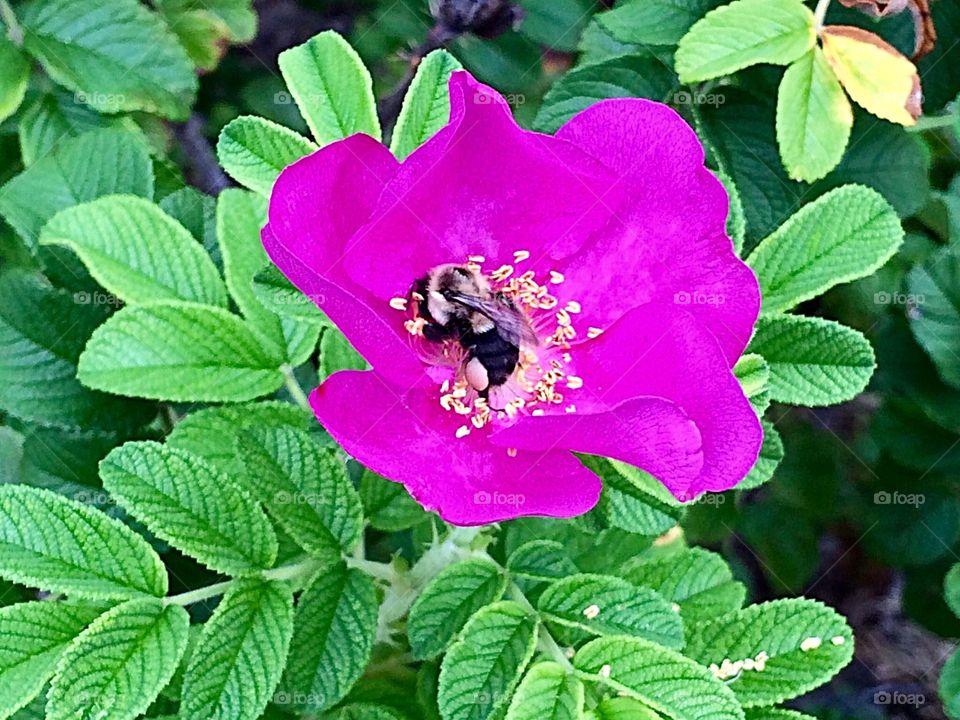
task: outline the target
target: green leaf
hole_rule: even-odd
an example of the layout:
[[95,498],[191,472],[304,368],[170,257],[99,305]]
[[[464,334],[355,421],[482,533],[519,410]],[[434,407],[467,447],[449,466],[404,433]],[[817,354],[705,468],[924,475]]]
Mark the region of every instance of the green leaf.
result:
[[534,127],[543,132],[553,133],[574,115],[597,102],[607,98],[638,97],[664,101],[671,96],[676,86],[675,76],[668,67],[655,58],[636,55],[626,55],[608,59],[598,63],[579,66],[561,77],[547,93],[534,122]]
[[506,720],[580,720],[584,705],[584,689],[580,680],[566,671],[563,667],[553,662],[542,662],[533,666],[521,682],[507,711]]
[[157,7],[191,60],[199,70],[212,71],[217,67],[229,44],[229,31],[225,24],[213,14],[202,9],[169,10],[166,3],[160,0]]
[[907,278],[907,292],[918,301],[916,306],[908,315],[911,330],[917,341],[933,362],[941,378],[951,386],[960,388],[960,367],[958,333],[960,326],[960,253],[954,245],[939,250],[923,263],[913,267]]
[[48,92],[36,97],[23,107],[17,130],[20,142],[21,156],[26,167],[54,151],[62,141],[76,137],[86,132],[101,128],[111,128],[124,131],[136,139],[141,133],[135,122],[128,116],[102,116],[76,100],[76,96],[55,86]]
[[265,196],[269,195],[276,179],[282,169],[317,149],[309,140],[283,126],[260,117],[242,116],[228,123],[220,133],[217,146],[217,156],[225,171],[242,185]]
[[71,249],[80,257],[93,277],[108,290],[128,304],[135,304],[158,300],[185,300],[226,307],[227,303],[226,289],[211,259],[186,229],[150,201],[131,195],[112,195],[62,210],[44,226],[39,239],[40,245],[60,245]]
[[266,427],[248,430],[240,435],[236,448],[245,471],[237,478],[268,510],[298,544],[313,555],[333,561],[352,551],[361,538],[363,524],[362,506],[358,495],[347,475],[345,465],[336,448],[321,448],[306,432],[286,427]]
[[254,277],[253,288],[255,295],[265,307],[282,316],[305,321],[329,325],[329,321],[310,298],[292,285],[276,266],[269,264],[259,270]]
[[154,185],[152,166],[147,148],[143,142],[132,134],[117,130],[104,129],[91,132],[62,142],[53,154],[42,158],[0,188],[0,213],[30,247],[35,247],[42,226],[60,210],[107,194],[126,193],[152,198]]
[[376,590],[370,577],[357,570],[349,569],[341,562],[318,572],[299,598],[288,665],[284,676],[283,687],[296,703],[314,711],[327,709],[341,700],[361,675],[369,659],[377,626],[377,608]]
[[724,0],[642,0],[633,2],[621,2],[611,11],[596,15],[598,22],[612,37],[621,42],[639,45],[676,45],[695,23],[709,11],[722,4]]
[[278,317],[263,306],[254,293],[252,285],[254,275],[269,261],[260,240],[260,229],[266,221],[267,200],[259,195],[238,189],[228,188],[217,197],[216,216],[216,233],[224,268],[224,275],[230,294],[243,315],[263,332],[278,342],[282,341],[282,332]]
[[960,563],[957,563],[952,566],[945,576],[944,581],[944,594],[946,602],[955,615],[960,616]]
[[921,210],[930,197],[930,151],[919,136],[899,125],[880,120],[864,112],[856,117],[848,146],[838,167],[809,189],[812,197],[845,184],[861,184],[874,188],[884,196],[902,218],[912,216]]
[[651,709],[646,705],[632,698],[626,697],[613,697],[604,699],[594,710],[594,716],[586,715],[587,720],[663,720],[663,716]]
[[208,408],[192,413],[176,424],[166,440],[167,445],[185,450],[210,462],[231,477],[240,477],[244,471],[237,449],[237,444],[242,432],[247,429],[260,426],[285,427],[306,431],[317,427],[316,420],[311,413],[295,405],[276,401],[268,401],[229,406]]
[[574,627],[595,635],[630,635],[645,638],[667,647],[678,649],[683,646],[684,638],[683,624],[679,615],[664,598],[652,590],[636,586],[617,577],[599,575],[581,574],[562,579],[550,586],[539,598],[538,608],[545,619],[570,627]]
[[695,622],[721,616],[740,609],[746,596],[745,586],[734,580],[729,567],[721,556],[700,548],[691,548],[679,554],[647,562],[632,564],[623,572],[624,579],[638,586],[652,589],[665,599],[680,606],[680,614],[686,623]]
[[713,10],[695,24],[679,43],[676,54],[676,69],[682,82],[691,83],[726,75],[759,63],[788,64],[798,59],[813,47],[816,39],[813,13],[798,0],[738,0],[728,5]]
[[247,43],[253,40],[256,35],[258,22],[257,14],[252,5],[252,0],[159,0],[158,5],[166,12],[177,14],[191,11],[202,10],[211,14],[224,24],[227,29],[230,40],[239,44]]
[[379,140],[381,135],[371,77],[354,49],[336,31],[327,31],[315,36],[305,43],[281,53],[278,60],[283,77],[314,138],[323,146],[356,133],[364,133]]
[[449,650],[443,660],[439,681],[438,703],[444,720],[487,720],[507,703],[523,672],[533,655],[537,640],[538,622],[536,615],[526,610],[515,602],[503,601],[485,607],[476,613],[467,624],[458,640]]
[[60,602],[23,602],[0,609],[0,623],[5,631],[0,636],[0,718],[6,719],[39,695],[54,672],[58,660],[63,651],[87,625],[100,615],[103,610]]
[[603,478],[603,492],[598,507],[610,525],[638,535],[658,536],[676,525],[682,510],[671,496],[662,494],[663,486],[649,475],[638,469],[616,461],[598,457],[582,458],[585,465]]
[[172,677],[186,648],[190,618],[183,608],[176,605],[165,606],[159,599],[131,600],[104,613],[79,635],[61,657],[49,695],[47,709],[47,720],[75,720],[79,718],[108,717],[112,720],[131,720],[145,711]]
[[52,79],[78,94],[83,101],[101,113],[142,110],[180,121],[188,116],[196,94],[197,78],[186,53],[160,18],[136,0],[34,0],[24,7],[21,17],[24,33],[24,48],[39,60]]
[[258,336],[238,317],[219,308],[183,302],[168,301],[126,308],[115,314],[94,332],[80,358],[78,378],[89,387],[115,393],[173,401],[237,402],[272,393],[284,383],[279,368],[283,361],[280,348]]
[[26,420],[63,427],[112,427],[121,424],[134,427],[149,421],[156,411],[144,404],[136,403],[86,389],[77,381],[77,361],[90,334],[108,315],[108,306],[91,303],[95,298],[89,293],[72,294],[52,287],[40,277],[13,270],[0,274],[0,405],[6,412]]
[[425,521],[430,517],[409,493],[401,483],[390,481],[366,469],[359,482],[359,492],[363,507],[363,513],[372,528],[387,532],[395,532],[408,529]]
[[896,252],[903,240],[903,230],[895,212],[879,193],[863,186],[851,185],[833,190],[805,206],[756,247],[747,260],[758,276],[763,298],[763,312],[770,313],[786,311],[805,301],[820,295],[833,286],[867,276],[886,263]]
[[501,598],[506,587],[506,579],[497,566],[488,561],[480,559],[468,559],[445,567],[427,585],[411,607],[407,629],[412,652],[416,659],[426,659],[437,656],[445,650],[475,612]]
[[839,164],[848,143],[853,122],[852,108],[842,88],[819,47],[815,47],[789,67],[783,77],[778,92],[776,128],[781,157],[791,179],[809,182],[822,178]]
[[318,378],[321,382],[335,372],[346,369],[352,369],[363,370],[369,367],[365,360],[353,347],[343,334],[336,327],[328,326],[323,329],[320,341],[320,359],[318,373]]
[[243,575],[271,567],[277,555],[277,539],[267,518],[254,500],[236,487],[227,476],[205,461],[186,452],[149,441],[128,443],[110,452],[100,465],[104,488],[126,509],[145,524],[152,533],[214,570],[229,575]]
[[853,398],[864,389],[872,376],[875,365],[873,350],[865,337],[857,331],[837,323],[819,318],[788,315],[760,317],[749,350],[761,354],[770,365],[770,395],[774,401],[810,407],[836,404]]
[[0,36],[0,122],[11,116],[19,107],[25,95],[30,75],[30,64],[27,58],[16,45],[4,36]]
[[216,234],[216,199],[191,187],[184,187],[163,197],[158,204],[161,209],[189,231],[192,236],[204,247],[218,269],[222,270],[222,260]]
[[293,631],[293,595],[287,584],[250,579],[236,584],[224,597],[211,618],[205,624],[184,676],[182,696],[179,714],[185,720],[193,718],[208,720],[257,720],[271,699],[283,672]]
[[954,651],[943,666],[938,684],[938,693],[943,704],[946,715],[953,720],[960,718],[960,651]]
[[401,716],[399,712],[385,706],[368,703],[351,703],[324,715],[324,720],[406,720],[408,716]]
[[512,576],[537,581],[548,581],[561,578],[576,573],[578,569],[570,557],[564,544],[554,540],[533,540],[520,546],[511,553],[507,561],[507,568]]
[[2,485],[0,489],[0,576],[29,586],[82,598],[114,600],[145,594],[162,597],[167,591],[167,576],[162,562],[147,542],[121,522],[83,504],[42,489],[16,485]]
[[817,720],[812,716],[792,710],[770,707],[759,707],[745,710],[746,720]]
[[784,456],[784,445],[776,428],[770,420],[760,419],[763,430],[763,441],[757,461],[746,477],[736,486],[736,490],[749,490],[760,486],[770,480]]
[[754,658],[765,652],[768,658],[762,671],[743,669],[735,678],[728,680],[728,684],[744,707],[771,705],[796,697],[826,682],[849,662],[853,654],[853,636],[845,621],[834,611],[818,602],[802,598],[790,598],[753,605],[734,613],[688,628],[686,655],[706,665]]
[[732,691],[716,678],[704,667],[677,652],[638,638],[624,637],[603,637],[592,641],[581,648],[574,657],[573,663],[585,679],[608,686],[620,694],[640,701],[675,720],[743,720],[743,712]]
[[401,161],[436,133],[449,120],[449,100],[448,81],[453,72],[462,68],[461,64],[445,50],[435,50],[427,55],[421,62],[406,94],[392,134],[390,150]]
[[775,110],[772,103],[772,89],[769,96],[756,96],[736,87],[724,86],[722,90],[723,104],[695,105],[692,109],[697,120],[698,134],[704,141],[721,170],[732,179],[740,197],[746,222],[744,247],[748,250],[787,220],[801,203],[807,188],[788,177],[779,156],[775,133]]

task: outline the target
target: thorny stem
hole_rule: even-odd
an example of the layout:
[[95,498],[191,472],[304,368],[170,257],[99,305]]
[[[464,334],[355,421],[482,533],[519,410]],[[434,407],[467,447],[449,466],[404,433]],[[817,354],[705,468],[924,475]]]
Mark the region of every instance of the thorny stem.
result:
[[307,396],[296,379],[293,373],[293,369],[288,365],[283,365],[281,368],[287,390],[298,405],[307,411],[311,411],[311,407]]
[[815,30],[818,36],[820,34],[824,26],[825,16],[832,0],[819,0],[814,12]]
[[8,0],[0,0],[0,18],[7,27],[7,38],[14,44],[19,47],[23,45],[24,33],[22,27],[19,23]]
[[[261,573],[261,577],[267,580],[288,581],[302,580],[308,577],[322,567],[323,563],[314,558],[308,558],[300,562],[271,569]],[[225,581],[164,598],[164,605],[175,605],[186,606],[224,594],[235,584],[236,579]]]

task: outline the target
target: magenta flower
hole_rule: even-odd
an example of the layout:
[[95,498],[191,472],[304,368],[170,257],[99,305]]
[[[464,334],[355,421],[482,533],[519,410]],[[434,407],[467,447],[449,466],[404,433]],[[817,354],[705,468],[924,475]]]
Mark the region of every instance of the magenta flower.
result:
[[[728,201],[724,188],[703,165],[703,149],[689,126],[666,105],[639,99],[605,100],[578,114],[552,137],[519,129],[502,97],[462,71],[450,78],[451,121],[401,164],[373,138],[358,134],[328,146],[284,169],[274,187],[262,240],[271,258],[299,289],[314,299],[370,364],[371,371],[337,371],[312,393],[311,402],[321,423],[351,456],[388,479],[401,482],[423,506],[455,524],[482,524],[524,515],[572,516],[589,510],[599,498],[600,481],[572,452],[613,457],[647,470],[681,500],[733,487],[748,473],[757,456],[762,436],[759,421],[730,369],[749,341],[760,305],[756,277],[736,256],[725,230]],[[444,266],[477,292],[434,292],[418,280]],[[489,344],[492,306],[516,318],[516,325]],[[444,324],[444,303],[467,317]]]

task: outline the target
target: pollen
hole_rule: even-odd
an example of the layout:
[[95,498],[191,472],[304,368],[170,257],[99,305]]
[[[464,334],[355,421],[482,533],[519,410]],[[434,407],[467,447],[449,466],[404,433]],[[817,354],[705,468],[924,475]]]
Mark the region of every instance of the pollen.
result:
[[530,252],[526,250],[518,250],[513,253],[514,262],[517,263],[522,262],[530,258]]
[[576,407],[574,404],[570,404],[565,407],[565,412],[569,414],[572,414],[577,412]]
[[571,375],[566,376],[566,383],[568,388],[573,389],[578,389],[583,387],[583,380],[579,376]]
[[506,452],[509,457],[516,457],[517,455],[517,449],[515,448],[507,448]]
[[485,256],[479,255],[468,255],[468,262],[477,264],[482,265],[486,260]]
[[456,430],[455,435],[459,440],[467,436],[470,432],[470,428],[466,425],[462,425]]
[[565,306],[565,310],[570,313],[577,314],[582,311],[582,307],[580,303],[576,301],[570,300]]
[[845,642],[845,638],[842,636],[836,636],[831,639],[832,644],[836,646],[842,646]]
[[405,311],[407,308],[407,299],[402,297],[393,297],[389,302],[389,306],[394,309],[400,311]]
[[817,637],[809,637],[802,641],[800,647],[801,651],[806,652],[817,649],[821,646],[822,642],[821,638]]
[[423,329],[427,322],[422,318],[417,318],[404,321],[404,327],[411,336],[423,336]]
[[490,278],[495,281],[500,282],[510,277],[514,271],[514,266],[505,264],[498,268],[490,274]]
[[604,664],[600,669],[598,674],[602,677],[606,678],[610,678],[612,667],[608,664]]
[[557,271],[551,270],[549,274],[550,278],[550,282],[553,284],[560,284],[564,282],[565,276],[561,273]]
[[583,610],[583,615],[588,619],[592,620],[599,616],[600,612],[599,605],[593,604]]
[[587,338],[593,339],[599,336],[603,333],[602,329],[590,326],[588,329],[587,334]]

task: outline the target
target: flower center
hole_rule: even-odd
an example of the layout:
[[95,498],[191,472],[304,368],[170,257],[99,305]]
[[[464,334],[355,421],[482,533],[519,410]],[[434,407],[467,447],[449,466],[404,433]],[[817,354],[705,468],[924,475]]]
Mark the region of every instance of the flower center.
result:
[[[530,253],[520,249],[513,254],[513,262],[486,271],[484,256],[469,255],[463,263],[438,266],[414,283],[409,297],[392,299],[389,306],[405,314],[404,325],[415,348],[439,384],[438,401],[444,410],[464,418],[455,435],[460,438],[487,427],[511,423],[521,414],[540,415],[559,412],[576,413],[576,394],[583,386],[583,380],[575,374],[575,341],[582,338],[575,324],[582,307],[576,300],[566,300],[561,308],[556,292],[565,279],[559,271],[530,268]],[[590,327],[582,337],[592,338],[601,332]]]

